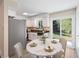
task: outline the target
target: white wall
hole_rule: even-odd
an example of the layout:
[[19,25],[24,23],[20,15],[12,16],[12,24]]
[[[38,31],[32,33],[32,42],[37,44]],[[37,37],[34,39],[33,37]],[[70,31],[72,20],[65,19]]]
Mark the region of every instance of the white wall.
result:
[[79,57],[79,3],[76,9],[76,49],[78,57]]
[[9,44],[8,42],[9,46],[9,56],[11,56],[15,54],[14,46],[17,42],[21,42],[24,48],[25,48],[26,43],[25,32],[25,22],[27,21],[23,20],[18,20],[11,18],[13,17],[8,17],[8,21],[9,19],[8,24],[9,24],[8,28],[9,32],[8,30],[8,36],[9,40],[8,38]]
[[3,56],[4,54],[4,0],[0,0],[0,55]]
[[8,16],[14,17],[14,19],[22,20],[25,19],[23,20],[27,19],[25,17],[21,15],[17,15],[16,11],[12,10],[8,8]]

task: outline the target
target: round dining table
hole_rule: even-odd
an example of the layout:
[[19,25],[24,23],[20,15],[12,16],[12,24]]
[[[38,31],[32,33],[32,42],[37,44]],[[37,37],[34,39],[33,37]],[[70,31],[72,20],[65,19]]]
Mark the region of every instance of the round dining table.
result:
[[[51,42],[51,45],[52,49],[53,47],[53,51],[49,52],[45,51],[45,46],[46,48],[47,44],[44,44],[41,40],[37,39],[36,39],[32,41],[27,44],[26,47],[27,51],[32,54],[38,56],[46,57],[47,56],[52,56],[61,51],[64,51],[62,47],[62,45],[58,40],[57,43],[52,43],[53,40],[51,40],[50,44]],[[37,45],[34,47],[29,46],[32,44],[35,43]]]

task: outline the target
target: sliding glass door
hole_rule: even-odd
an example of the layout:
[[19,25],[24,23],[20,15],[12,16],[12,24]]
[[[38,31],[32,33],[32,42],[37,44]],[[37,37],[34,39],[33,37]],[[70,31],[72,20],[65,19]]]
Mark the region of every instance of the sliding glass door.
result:
[[53,31],[53,39],[57,39],[62,38],[60,37],[67,39],[68,41],[71,37],[72,39],[72,18],[67,18],[65,19],[59,19],[53,20],[52,25],[54,26],[52,27],[53,29],[52,33]]
[[61,24],[62,30],[62,37],[69,40],[70,38],[71,40],[72,34],[72,18],[66,18],[68,19],[63,19],[62,22],[62,26]]
[[53,20],[53,39],[61,38],[60,37],[60,20]]

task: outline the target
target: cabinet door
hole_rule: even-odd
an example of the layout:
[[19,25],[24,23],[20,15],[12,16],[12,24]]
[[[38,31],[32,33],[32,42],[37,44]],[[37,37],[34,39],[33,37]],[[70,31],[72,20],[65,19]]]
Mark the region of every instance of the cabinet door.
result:
[[43,26],[45,27],[49,27],[49,20],[50,19],[46,18],[44,19],[43,20]]

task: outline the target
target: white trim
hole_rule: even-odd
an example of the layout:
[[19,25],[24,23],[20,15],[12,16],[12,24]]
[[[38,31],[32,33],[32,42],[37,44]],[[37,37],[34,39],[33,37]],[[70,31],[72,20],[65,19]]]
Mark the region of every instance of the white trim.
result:
[[8,0],[4,0],[4,57],[6,58],[10,57],[8,55],[8,9],[7,6],[8,8],[7,1]]
[[62,37],[62,29],[61,24],[62,26],[62,20],[60,20],[60,37]]

